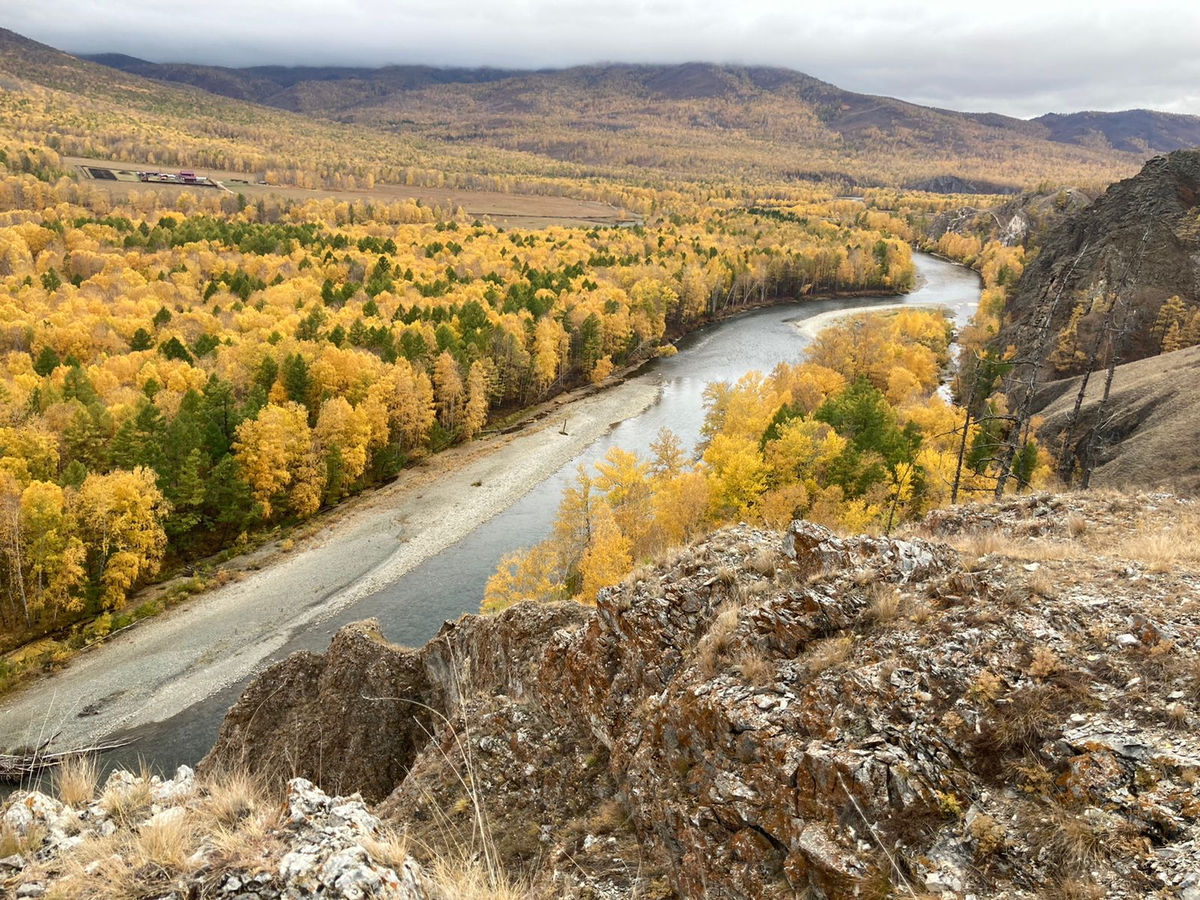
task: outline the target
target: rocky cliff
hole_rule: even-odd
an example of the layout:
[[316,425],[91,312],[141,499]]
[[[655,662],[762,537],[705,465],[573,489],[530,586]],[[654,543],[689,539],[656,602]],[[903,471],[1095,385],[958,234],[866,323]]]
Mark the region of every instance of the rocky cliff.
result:
[[1200,305],[1200,150],[1179,151],[1149,160],[1138,175],[1114,184],[1090,206],[1061,218],[1046,235],[1009,298],[999,344],[1015,344],[1024,355],[1037,355],[1043,381],[1106,366],[1113,351],[1123,363],[1158,354],[1165,346],[1159,315],[1166,300],[1178,295],[1188,315]]
[[[519,605],[489,619],[467,615],[417,651],[390,645],[371,622],[345,628],[324,655],[298,654],[265,672],[229,713],[216,748],[199,769],[209,785],[244,765],[289,789],[285,815],[255,840],[276,849],[240,869],[202,855],[205,883],[266,896],[346,896],[334,882],[378,878],[380,896],[453,896],[424,874],[463,850],[520,880],[528,895],[583,897],[1147,897],[1200,898],[1200,736],[1200,506],[1167,494],[1024,496],[997,505],[940,510],[906,538],[840,537],[801,521],[781,535],[740,526],[720,531],[643,569],[600,596],[597,607]],[[385,866],[378,852],[380,824],[370,814],[406,833],[409,852]],[[353,801],[324,798],[319,789],[362,792],[375,808],[360,814]],[[195,873],[176,879],[181,896],[198,882]],[[58,852],[43,842],[41,868]]]
[[[1200,479],[1200,461],[1182,438],[1200,418],[1190,365],[1172,355],[1200,342],[1200,151],[1182,151],[1151,160],[1136,177],[1114,184],[1093,204],[1051,217],[1053,224],[1036,237],[1036,250],[1007,301],[996,348],[1017,360],[1005,387],[1015,408],[1042,418],[1034,423],[1042,443],[1057,455],[1062,479],[1079,478],[1120,487],[1161,484],[1189,492]],[[1014,214],[1005,233],[1021,230],[1022,218]]]
[[951,896],[1044,897],[1048,884],[1072,896],[1199,896],[1200,749],[1194,709],[1200,686],[1200,581],[1194,549],[1200,519],[1194,504],[1165,495],[1130,497],[1031,497],[932,516],[923,539],[841,538],[799,521],[784,537],[740,526],[717,533],[604,593],[595,609],[522,605],[491,619],[466,617],[415,652],[387,645],[369,622],[342,631],[323,658],[300,654],[266,673],[230,713],[206,770],[240,760],[379,799],[379,811],[429,847],[471,841],[485,822],[497,854],[546,894],[577,896],[665,895],[866,897],[910,890]]

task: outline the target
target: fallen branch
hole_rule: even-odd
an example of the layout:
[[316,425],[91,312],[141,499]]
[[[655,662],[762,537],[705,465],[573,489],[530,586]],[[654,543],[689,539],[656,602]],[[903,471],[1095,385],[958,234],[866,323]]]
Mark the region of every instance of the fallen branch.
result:
[[51,737],[32,752],[24,754],[0,754],[0,780],[18,780],[45,769],[56,767],[67,759],[78,756],[103,752],[123,747],[129,744],[131,740],[118,740],[102,742],[85,747],[53,752],[45,752],[46,748],[55,737]]

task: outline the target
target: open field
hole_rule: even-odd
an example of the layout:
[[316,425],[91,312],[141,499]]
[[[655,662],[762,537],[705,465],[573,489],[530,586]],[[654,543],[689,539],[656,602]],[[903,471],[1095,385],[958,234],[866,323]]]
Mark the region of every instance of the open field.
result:
[[[294,200],[329,198],[349,202],[360,201],[393,202],[404,200],[418,200],[427,205],[460,206],[470,215],[491,220],[506,227],[539,228],[551,225],[611,225],[633,220],[624,211],[602,202],[562,197],[400,185],[377,185],[370,190],[340,191],[258,183],[258,175],[209,169],[195,169],[196,173],[220,182],[229,191],[242,194],[249,200],[272,195]],[[139,182],[135,172],[145,170],[175,171],[179,167],[163,167],[148,163],[77,157],[63,157],[77,177],[121,200],[142,191],[155,191],[164,196],[212,189],[196,185]],[[110,172],[114,177],[98,176],[91,169]]]

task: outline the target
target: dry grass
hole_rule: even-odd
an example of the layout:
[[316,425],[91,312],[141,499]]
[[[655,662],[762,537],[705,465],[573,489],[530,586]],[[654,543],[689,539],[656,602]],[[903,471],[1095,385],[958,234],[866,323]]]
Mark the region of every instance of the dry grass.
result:
[[776,668],[766,653],[756,648],[751,647],[743,650],[735,659],[735,666],[743,678],[749,683],[760,687],[771,682],[775,676]]
[[507,876],[492,877],[476,863],[468,860],[458,861],[442,858],[432,865],[432,876],[440,896],[448,900],[525,900],[529,895],[528,887]]
[[147,771],[143,771],[135,781],[129,784],[115,784],[105,789],[100,798],[100,802],[106,813],[120,825],[129,826],[141,818],[145,818],[143,814],[149,809],[153,801],[151,777]]
[[1053,885],[1050,895],[1051,900],[1103,900],[1108,894],[1107,889],[1088,878],[1066,878]]
[[54,788],[59,799],[65,804],[78,807],[91,803],[95,796],[98,784],[99,773],[95,757],[88,755],[78,755],[65,758],[54,773]]
[[181,808],[177,814],[160,814],[138,829],[136,841],[137,856],[146,862],[162,869],[183,873],[191,868],[187,861],[196,848],[196,830],[191,816]]
[[23,835],[6,825],[0,825],[0,859],[16,855],[24,855],[41,845],[45,835],[40,826],[33,825]]
[[750,570],[762,576],[769,578],[774,576],[777,567],[778,555],[777,551],[765,549],[760,549],[749,559],[747,565]]
[[1088,812],[1098,813],[1097,810],[1083,811],[1054,806],[1028,823],[1027,831],[1031,846],[1042,849],[1063,876],[1079,876],[1087,873],[1103,857],[1127,848],[1131,840],[1136,840],[1136,828],[1123,821],[1102,814],[1091,817]]
[[697,664],[702,673],[709,677],[720,671],[723,660],[728,653],[738,624],[739,606],[724,603],[718,611],[706,635],[697,644]]
[[[283,804],[260,781],[244,772],[228,772],[202,781],[186,804],[150,819],[151,783],[146,772],[126,786],[115,783],[102,793],[101,801],[118,827],[111,835],[88,834],[68,855],[25,872],[50,882],[48,900],[144,900],[165,896],[195,895],[198,862],[193,861],[200,847],[208,848],[203,880],[209,886],[223,882],[224,872],[250,874],[275,871],[287,848],[282,826]],[[524,898],[529,889],[464,847],[458,855],[442,855],[426,867],[433,890],[441,897],[468,900]],[[410,843],[404,832],[384,827],[376,836],[362,842],[368,856],[376,863],[400,872],[410,857]],[[59,774],[59,794],[86,801],[95,795],[95,767],[80,759]],[[624,828],[629,816],[619,803],[612,801],[599,806],[588,826],[595,832],[606,833]],[[0,828],[0,858],[40,846],[43,836],[35,830],[25,836]]]
[[1044,569],[1040,569],[1029,578],[1028,585],[1030,594],[1048,600],[1053,600],[1057,594],[1055,583],[1050,574]]
[[1036,747],[1056,720],[1054,709],[1055,696],[1052,688],[1045,686],[1022,688],[1012,694],[1003,705],[997,704],[993,707],[992,714],[985,719],[975,741],[980,750],[1004,753]]
[[849,657],[853,649],[854,643],[853,637],[846,635],[845,636],[830,638],[817,642],[808,652],[805,660],[810,676],[815,677],[821,673],[845,662]]
[[1034,677],[1042,680],[1057,671],[1061,668],[1061,661],[1052,651],[1044,647],[1038,647],[1033,651],[1029,674]]
[[62,877],[53,887],[52,896],[66,900],[125,900],[142,896],[153,887],[137,869],[128,831],[119,831],[109,836],[91,836],[84,839],[66,859]]
[[410,856],[407,835],[402,832],[389,829],[384,829],[381,834],[363,841],[363,845],[371,859],[380,865],[390,868],[398,873],[402,871],[405,863]]
[[1144,522],[1139,524],[1137,531],[1122,542],[1121,549],[1123,556],[1142,563],[1153,573],[1166,573],[1183,566],[1200,564],[1200,510],[1188,509],[1178,515],[1169,526],[1163,528]]
[[594,834],[600,835],[613,833],[625,827],[630,820],[630,816],[624,806],[615,799],[609,799],[598,804],[595,811],[588,820],[587,824],[588,830]]
[[226,829],[236,828],[243,820],[266,807],[270,801],[260,781],[243,770],[218,775],[206,785],[206,791],[195,809],[213,826]]
[[1040,539],[1015,537],[992,529],[982,531],[968,532],[950,538],[946,541],[969,560],[981,560],[988,557],[998,557],[1027,562],[1032,561],[1040,562],[1081,559],[1089,555],[1080,544]]
[[883,625],[896,621],[903,614],[904,606],[904,598],[898,589],[893,585],[880,583],[872,586],[870,593],[872,600],[867,616],[874,624]]

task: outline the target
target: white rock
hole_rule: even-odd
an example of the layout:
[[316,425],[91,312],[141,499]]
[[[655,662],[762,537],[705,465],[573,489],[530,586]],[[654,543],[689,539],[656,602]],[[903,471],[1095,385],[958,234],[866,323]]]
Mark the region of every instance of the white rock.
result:
[[140,828],[155,828],[172,825],[181,822],[186,817],[186,811],[181,807],[171,807],[160,811],[156,813],[142,823]]
[[185,765],[180,765],[177,770],[173,779],[154,785],[152,791],[155,802],[167,806],[174,805],[192,795],[195,789],[195,775],[193,770]]

